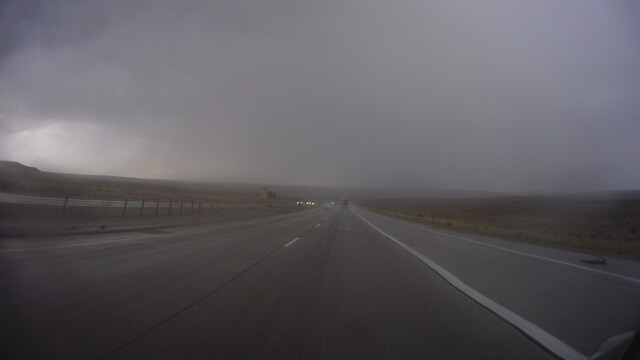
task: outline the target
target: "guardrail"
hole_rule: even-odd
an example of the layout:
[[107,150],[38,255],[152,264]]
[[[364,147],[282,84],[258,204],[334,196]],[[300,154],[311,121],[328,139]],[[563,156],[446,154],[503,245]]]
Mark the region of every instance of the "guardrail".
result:
[[0,203],[17,204],[37,205],[60,206],[64,215],[69,207],[119,208],[122,208],[122,216],[132,213],[142,216],[146,209],[154,209],[153,213],[156,217],[162,211],[165,215],[180,214],[190,214],[207,212],[211,213],[219,211],[220,208],[248,208],[262,206],[259,204],[250,204],[224,203],[219,201],[190,199],[174,201],[146,200],[115,200],[83,199],[44,197],[0,193]]

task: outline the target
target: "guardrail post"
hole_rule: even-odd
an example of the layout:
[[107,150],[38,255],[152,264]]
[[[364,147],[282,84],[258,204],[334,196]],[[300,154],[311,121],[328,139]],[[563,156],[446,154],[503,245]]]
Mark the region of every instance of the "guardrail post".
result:
[[198,213],[201,214],[202,212],[202,204],[203,203],[199,202]]
[[154,216],[157,216],[158,215],[159,205],[159,200],[157,200],[157,202]]
[[144,207],[145,203],[145,201],[143,198],[141,205],[140,212],[140,216],[144,215],[143,214]]
[[127,200],[126,198],[124,203],[122,216],[124,217],[126,213],[127,204],[128,202],[128,198]]
[[65,215],[67,207],[68,201],[68,196],[66,196],[64,202],[62,212],[63,215]]

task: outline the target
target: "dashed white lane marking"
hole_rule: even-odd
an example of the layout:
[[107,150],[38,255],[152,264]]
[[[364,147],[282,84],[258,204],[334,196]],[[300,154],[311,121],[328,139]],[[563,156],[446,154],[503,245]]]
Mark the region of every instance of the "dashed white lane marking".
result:
[[354,212],[361,220],[414,256],[431,268],[437,273],[446,281],[482,306],[488,309],[533,339],[539,344],[553,353],[562,358],[568,360],[586,360],[588,357],[582,354],[536,325],[528,321],[517,314],[490,299],[466,284],[430,259],[400,241],[372,224],[361,216]]
[[320,226],[320,224],[318,224],[314,227],[316,228]]
[[606,275],[628,281],[636,284],[640,284],[640,279],[635,278],[614,273],[591,268],[563,261],[538,255],[528,253],[514,250],[483,242],[470,239],[460,236],[427,229],[420,226],[392,219],[387,219],[390,221],[416,228],[421,230],[427,232],[449,237],[454,238],[476,244],[482,246],[490,247],[511,253],[536,259],[559,264],[566,266],[589,271]]
[[291,245],[295,242],[301,238],[298,237],[285,244],[284,247],[287,247]]

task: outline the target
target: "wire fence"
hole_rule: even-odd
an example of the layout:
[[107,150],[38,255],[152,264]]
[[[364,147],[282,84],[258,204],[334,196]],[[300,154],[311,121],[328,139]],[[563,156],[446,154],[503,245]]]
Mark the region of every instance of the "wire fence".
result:
[[59,206],[64,215],[69,208],[76,207],[102,208],[109,209],[122,209],[122,216],[137,214],[140,215],[157,215],[161,214],[168,215],[177,214],[212,213],[220,210],[220,208],[251,208],[261,206],[259,203],[252,204],[238,203],[224,203],[219,201],[190,199],[174,201],[148,200],[141,200],[137,199],[133,200],[126,199],[120,200],[82,199],[45,197],[0,193],[0,203],[12,204],[35,205]]

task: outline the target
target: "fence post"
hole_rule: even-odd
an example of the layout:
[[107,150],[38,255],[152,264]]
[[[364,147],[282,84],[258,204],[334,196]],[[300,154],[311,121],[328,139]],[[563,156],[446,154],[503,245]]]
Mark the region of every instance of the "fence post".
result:
[[68,201],[68,196],[66,196],[64,202],[63,207],[62,214],[65,215]]
[[128,199],[125,199],[123,210],[122,216],[124,217],[126,213],[127,203],[128,203]]
[[156,208],[154,216],[157,216],[158,215],[159,205],[159,200],[157,200]]
[[144,215],[143,214],[144,207],[145,201],[143,198],[141,205],[140,212],[140,216]]
[[168,215],[171,215],[172,201],[171,202],[170,200],[169,205]]

